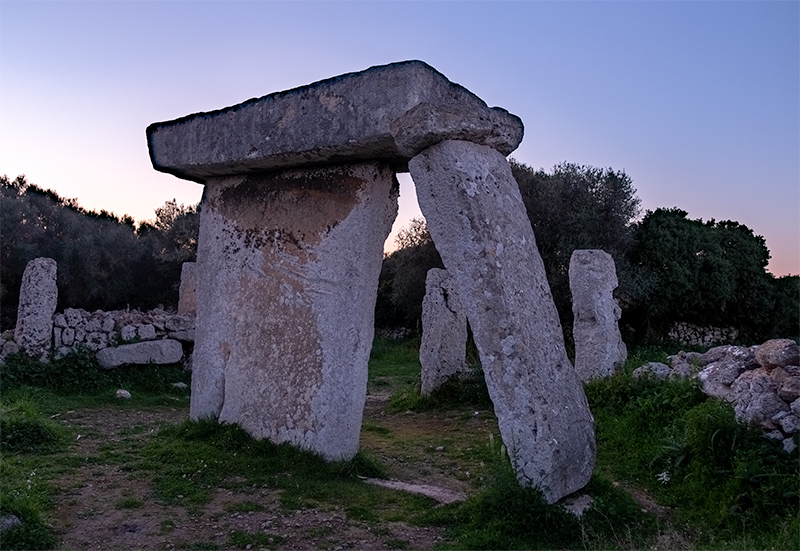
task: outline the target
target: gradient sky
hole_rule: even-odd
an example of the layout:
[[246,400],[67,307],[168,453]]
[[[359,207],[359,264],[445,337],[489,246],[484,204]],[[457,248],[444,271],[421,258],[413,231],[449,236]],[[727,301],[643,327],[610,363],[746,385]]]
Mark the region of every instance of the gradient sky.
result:
[[[525,138],[513,157],[533,167],[549,169],[561,161],[625,170],[631,176],[645,209],[678,206],[695,218],[739,221],[765,237],[773,258],[768,268],[777,275],[800,274],[800,1],[713,2],[455,2],[291,2],[259,1],[21,2],[2,0],[0,4],[0,174],[26,174],[30,181],[92,209],[104,209],[143,220],[153,218],[153,210],[171,198],[188,205],[199,201],[203,187],[152,170],[144,132],[150,123],[215,109],[340,74],[397,61],[420,58],[485,100],[521,116],[526,128]],[[396,228],[418,213],[412,185],[407,175],[401,179],[401,212]]]

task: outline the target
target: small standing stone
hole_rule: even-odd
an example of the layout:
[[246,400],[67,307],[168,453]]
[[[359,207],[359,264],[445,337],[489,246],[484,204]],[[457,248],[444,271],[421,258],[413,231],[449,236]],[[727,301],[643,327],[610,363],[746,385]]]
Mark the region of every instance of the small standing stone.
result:
[[595,378],[609,376],[624,365],[627,358],[627,349],[621,337],[618,326],[621,310],[612,292],[618,285],[614,261],[611,255],[601,250],[575,250],[570,258],[569,277],[574,318],[573,332],[575,344],[575,367],[582,381],[586,381]]
[[196,289],[197,291],[196,272],[196,262],[184,262],[182,266],[179,293],[178,314],[196,314],[197,306]]
[[428,395],[452,376],[464,370],[465,364],[467,333],[467,320],[453,280],[445,270],[435,268],[428,271],[426,279],[426,292],[422,306],[422,337],[420,349],[421,379],[420,395]]
[[41,257],[32,260],[28,263],[23,273],[18,309],[17,323],[15,333],[15,341],[28,355],[36,357],[43,361],[47,360],[52,349],[53,319],[56,308],[58,297],[56,282],[57,265],[55,260],[48,258]]

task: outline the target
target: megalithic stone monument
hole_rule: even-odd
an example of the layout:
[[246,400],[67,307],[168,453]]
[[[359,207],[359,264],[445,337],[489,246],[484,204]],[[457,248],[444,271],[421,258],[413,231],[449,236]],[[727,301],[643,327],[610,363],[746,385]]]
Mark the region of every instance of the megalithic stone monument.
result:
[[569,268],[569,277],[574,318],[573,331],[575,346],[575,367],[582,381],[587,381],[595,378],[611,376],[623,366],[627,358],[627,350],[620,333],[618,323],[622,312],[612,292],[619,286],[613,256],[601,250],[574,250],[571,256]]
[[532,230],[518,187],[504,156],[491,148],[463,140],[446,140],[428,148],[410,160],[410,172],[416,186],[419,205],[446,269],[454,279],[478,349],[488,388],[498,419],[500,431],[518,479],[522,485],[540,488],[549,503],[584,487],[592,474],[595,458],[594,422],[578,376],[566,354],[561,326]]
[[[423,62],[411,61],[381,66],[258,98],[224,109],[151,125],[146,131],[154,168],[205,184],[197,260],[197,321],[190,416],[238,423],[254,436],[289,442],[332,459],[347,459],[356,453],[366,389],[367,363],[373,335],[373,319],[383,244],[396,212],[397,185],[393,173],[408,170],[410,160],[421,162],[417,172],[429,188],[426,210],[433,214],[454,186],[472,186],[474,178],[461,170],[457,180],[446,177],[439,167],[425,177],[426,153],[446,143],[475,145],[481,157],[501,165],[522,139],[523,127],[518,117],[491,107]],[[497,317],[486,317],[478,310],[492,303],[484,300],[467,309],[468,317],[482,320],[482,357],[497,380],[513,379],[521,388],[492,394],[504,431],[520,481],[543,489],[551,502],[585,484],[594,459],[593,422],[577,379],[563,374],[567,370],[558,321],[549,316],[539,326],[552,322],[557,325],[528,343],[531,331],[522,330],[535,313],[516,310],[517,302],[495,305]],[[458,251],[445,263],[461,294],[506,287],[505,280],[528,261],[521,248],[502,267],[473,282],[474,271]],[[537,312],[553,307],[543,279],[529,279],[540,287],[523,306],[539,305]],[[470,224],[494,227],[492,208],[474,211]],[[489,234],[466,247],[496,250],[508,242],[491,243],[498,234]],[[446,232],[437,232],[437,248],[452,246]],[[545,354],[522,353],[526,347],[546,346]],[[504,229],[515,233],[522,222],[516,219]],[[538,259],[531,232],[528,253]],[[470,158],[451,157],[454,169]],[[567,484],[561,480],[571,468],[574,473]],[[509,347],[508,336],[523,344]],[[492,361],[501,352],[507,360]],[[503,332],[501,343],[493,334]]]
[[466,348],[468,337],[467,320],[453,280],[446,270],[431,268],[426,275],[426,291],[422,305],[422,335],[419,356],[421,368],[420,395],[425,396],[429,395],[452,377],[466,370]]

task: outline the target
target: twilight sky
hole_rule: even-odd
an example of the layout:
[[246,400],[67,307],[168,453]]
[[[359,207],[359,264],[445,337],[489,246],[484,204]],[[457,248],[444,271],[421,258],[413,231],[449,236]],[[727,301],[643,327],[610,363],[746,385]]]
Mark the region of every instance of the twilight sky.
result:
[[[165,1],[45,2],[1,0],[0,5],[0,174],[26,174],[30,181],[92,209],[104,209],[143,220],[153,218],[153,210],[171,198],[188,205],[199,201],[203,186],[154,171],[150,163],[144,134],[147,124],[214,109],[341,74],[397,61],[421,59],[494,106],[502,106],[523,119],[527,133],[514,159],[549,170],[561,160],[627,171],[646,209],[678,206],[695,218],[739,221],[765,237],[773,258],[768,268],[776,275],[800,274],[800,1],[611,2],[303,1]],[[396,228],[418,213],[411,180],[401,175],[401,211]]]

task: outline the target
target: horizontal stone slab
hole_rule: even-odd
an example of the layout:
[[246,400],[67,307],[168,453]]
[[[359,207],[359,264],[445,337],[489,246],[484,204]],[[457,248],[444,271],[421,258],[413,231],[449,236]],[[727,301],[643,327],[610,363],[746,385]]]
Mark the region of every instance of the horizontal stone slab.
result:
[[175,340],[163,339],[164,340],[146,341],[103,349],[97,352],[97,359],[101,367],[108,369],[125,365],[168,364],[179,362],[184,354],[181,343]]
[[205,182],[208,178],[322,164],[375,160],[388,161],[396,171],[406,171],[408,160],[426,147],[447,139],[465,140],[489,146],[507,155],[517,148],[523,137],[523,125],[519,118],[500,108],[489,108],[483,100],[421,61],[405,61],[343,75],[298,88],[257,98],[216,111],[194,114],[171,121],[155,123],[148,127],[147,136],[151,159],[155,169],[189,180]]

